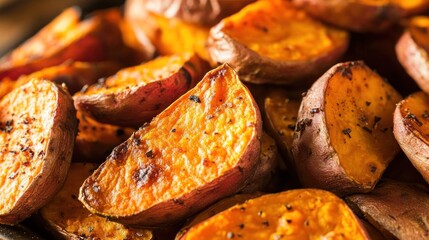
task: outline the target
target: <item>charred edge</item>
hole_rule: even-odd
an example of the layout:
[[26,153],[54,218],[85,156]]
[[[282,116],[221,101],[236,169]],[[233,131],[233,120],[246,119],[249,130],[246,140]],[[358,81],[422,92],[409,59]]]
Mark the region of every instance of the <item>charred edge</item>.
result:
[[423,124],[415,115],[411,113],[406,113],[408,114],[404,117],[407,119],[410,119],[414,121],[418,126],[422,126]]
[[[0,131],[4,132],[9,133],[13,130],[13,120],[8,120],[3,124],[4,123],[0,123]],[[3,126],[4,124],[4,128]]]
[[320,112],[320,108],[312,108],[310,111],[310,113],[313,117],[314,115],[315,114]]
[[179,69],[179,73],[185,78],[186,81],[186,85],[188,89],[191,86],[192,82],[192,76],[190,72],[184,67],[182,67]]
[[312,119],[306,118],[304,119],[303,119],[297,122],[295,130],[296,132],[300,132],[300,133],[304,132],[304,131],[307,126],[311,126],[312,122]]
[[126,141],[115,148],[113,150],[109,157],[109,159],[112,159],[119,163],[122,163],[125,159],[126,154],[128,150],[128,146]]
[[351,69],[354,65],[353,61],[352,63],[349,63],[339,67],[338,68],[337,72],[341,73],[341,76],[346,78],[351,81],[353,77],[352,69]]
[[173,201],[174,203],[180,205],[184,205],[184,200],[183,200],[179,198],[174,198]]

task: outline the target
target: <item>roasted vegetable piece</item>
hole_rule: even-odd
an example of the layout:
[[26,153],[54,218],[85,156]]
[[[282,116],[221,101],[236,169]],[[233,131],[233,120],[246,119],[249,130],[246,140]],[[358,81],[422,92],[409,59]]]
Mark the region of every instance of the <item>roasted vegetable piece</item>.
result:
[[395,104],[401,100],[401,96],[381,77],[366,66],[362,61],[341,63],[334,66],[313,84],[303,99],[299,110],[296,131],[292,149],[297,173],[303,185],[307,187],[315,187],[330,190],[340,195],[358,192],[368,192],[373,188],[390,162],[399,151],[399,147],[393,135],[393,125],[392,116],[395,108]]
[[223,18],[232,14],[238,11],[243,7],[248,4],[256,0],[237,0],[233,1],[229,0],[211,0],[207,1],[203,0],[192,1],[176,0],[162,0],[158,1],[144,0],[130,0],[126,2],[134,8],[142,9],[159,14],[167,18],[177,18],[187,22],[202,25],[213,25]]
[[180,239],[229,239],[233,238],[252,239],[363,239],[369,239],[363,227],[360,223],[358,219],[343,201],[332,193],[326,191],[315,189],[297,189],[284,192],[266,195],[246,201],[245,203],[234,206],[190,228],[188,232]]
[[372,192],[364,194],[356,194],[345,197],[347,202],[356,213],[366,219],[374,226],[388,239],[427,239],[429,235],[429,189],[423,185],[390,181],[380,182]]
[[257,83],[292,84],[302,80],[313,80],[333,65],[347,48],[348,42],[348,36],[347,32],[330,27],[306,15],[304,11],[296,9],[288,1],[274,0],[272,1],[258,1],[247,6],[237,13],[223,20],[217,25],[211,29],[208,44],[209,53],[214,62],[229,63],[235,68],[242,80]]
[[292,2],[297,6],[302,8],[314,17],[316,17],[333,25],[357,32],[379,32],[385,30],[398,20],[407,16],[415,14],[422,13],[429,8],[429,1],[425,0],[346,0],[342,1],[326,0],[293,0]]
[[79,193],[79,188],[86,178],[89,177],[98,166],[97,164],[83,163],[72,163],[69,170],[66,180],[63,187],[55,197],[45,206],[40,211],[40,217],[52,234],[62,239],[80,239],[84,238],[89,239],[141,239],[148,240],[153,239],[152,232],[148,230],[140,229],[132,229],[118,223],[110,221],[106,218],[101,217],[91,213],[84,207],[77,197]]
[[77,118],[79,122],[78,130],[78,134],[76,138],[74,151],[73,154],[73,161],[86,162],[95,162],[99,163],[103,162],[113,149],[115,147],[129,138],[134,131],[132,128],[125,128],[113,125],[100,123],[78,111],[77,114]]
[[429,153],[429,96],[423,92],[417,92],[412,94],[398,104],[397,104],[394,116],[394,135],[402,149],[414,166],[421,174],[428,183],[429,181],[429,163],[427,157]]
[[7,77],[14,80],[21,76],[40,70],[44,68],[61,64],[68,60],[88,62],[113,60],[129,65],[136,64],[147,58],[144,53],[126,45],[122,38],[121,25],[123,21],[121,17],[118,9],[114,9],[98,12],[92,17],[79,23],[80,14],[79,10],[75,8],[69,8],[60,15],[38,33],[11,52],[0,59],[0,79]]
[[408,30],[403,33],[396,46],[396,53],[399,61],[407,72],[415,81],[418,85],[424,92],[429,93],[429,59],[428,55],[429,45],[429,17],[418,17],[411,20]]
[[61,187],[66,176],[70,163],[77,127],[76,115],[71,96],[65,91],[50,81],[33,80],[28,83],[15,89],[4,97],[0,102],[0,224],[16,224],[30,215],[49,201]]
[[209,65],[196,55],[188,53],[183,54],[161,57],[143,64],[123,69],[116,74],[95,84],[75,95],[74,98],[76,108],[92,117],[97,121],[116,125],[138,127],[150,120],[197,83],[207,71]]
[[222,65],[208,73],[199,84],[181,97],[153,119],[149,124],[145,125],[132,135],[127,141],[115,148],[106,161],[85,181],[80,190],[79,198],[91,212],[103,215],[127,224],[159,226],[188,216],[204,208],[217,200],[233,194],[242,189],[255,171],[259,162],[260,140],[262,133],[261,118],[258,107],[247,88],[242,84],[233,69],[227,65]]

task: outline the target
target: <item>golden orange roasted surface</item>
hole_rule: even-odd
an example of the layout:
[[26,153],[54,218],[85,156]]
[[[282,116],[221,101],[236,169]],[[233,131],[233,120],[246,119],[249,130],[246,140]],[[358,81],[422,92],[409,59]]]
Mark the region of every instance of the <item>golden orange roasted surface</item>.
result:
[[84,180],[91,175],[98,165],[91,163],[72,163],[63,187],[53,199],[45,206],[40,211],[41,218],[54,234],[63,238],[76,239],[86,238],[91,239],[140,239],[147,240],[154,239],[150,230],[130,228],[116,222],[110,221],[106,218],[93,214],[86,209],[78,199],[79,189]]
[[258,1],[247,6],[237,13],[222,20],[224,24],[223,31],[232,38],[260,55],[277,60],[307,60],[327,53],[343,45],[348,38],[347,32],[330,27],[317,20],[310,17],[304,11],[294,8],[291,4],[286,1],[278,0],[272,1]]
[[190,228],[186,234],[179,239],[284,239],[368,239],[365,231],[354,214],[342,200],[330,192],[316,189],[297,189],[273,194],[269,194],[246,201],[245,203],[236,205]]
[[33,80],[9,93],[0,102],[0,223],[13,224],[23,220],[47,202],[55,193],[64,181],[71,158],[72,150],[63,146],[73,146],[77,127],[77,123],[73,106],[71,96],[59,87],[48,81]]
[[393,135],[393,113],[396,105],[402,98],[394,88],[376,73],[361,62],[351,62],[345,64],[337,69],[330,79],[325,91],[325,108],[318,111],[323,111],[326,115],[326,122],[329,133],[330,142],[339,158],[339,162],[347,175],[353,180],[368,187],[373,186],[381,176],[384,170],[399,150],[398,145]]
[[416,16],[412,18],[411,18],[409,22],[408,29],[412,38],[417,44],[418,46],[422,48],[427,52],[429,52],[429,17],[425,16]]
[[429,145],[429,97],[426,93],[422,92],[418,92],[409,96],[402,101],[400,105],[400,112],[402,116],[402,121],[406,128],[422,141]]
[[225,196],[235,193],[243,187],[247,179],[254,171],[259,158],[261,129],[261,117],[257,106],[246,87],[241,83],[233,70],[227,65],[222,65],[208,73],[197,86],[185,94],[152,120],[149,124],[145,125],[132,135],[127,141],[115,148],[105,163],[100,166],[84,183],[81,188],[79,198],[90,211],[112,217],[122,222],[145,225],[152,224],[162,224],[190,214]]

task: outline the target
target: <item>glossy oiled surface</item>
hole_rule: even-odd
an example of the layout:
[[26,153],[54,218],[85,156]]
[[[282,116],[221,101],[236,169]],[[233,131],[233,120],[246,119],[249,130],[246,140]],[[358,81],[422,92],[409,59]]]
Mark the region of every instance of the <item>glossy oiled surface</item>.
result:
[[365,233],[357,219],[352,212],[344,202],[333,194],[326,191],[314,189],[301,189],[265,195],[261,197],[249,200],[245,203],[234,206],[222,212],[191,228],[186,235],[182,239],[269,239],[273,240],[280,239],[367,239]]
[[422,141],[429,145],[429,97],[426,93],[422,92],[417,92],[409,96],[402,101],[400,107],[400,111],[403,118],[402,121],[406,128]]
[[[193,194],[198,193],[198,189],[215,180],[229,172],[236,178],[241,179],[240,172],[246,172],[250,169],[237,169],[241,163],[243,167],[252,168],[259,156],[249,156],[249,150],[260,150],[252,144],[261,133],[260,117],[258,109],[248,90],[242,85],[237,76],[229,66],[223,65],[207,74],[197,86],[185,94],[155,118],[148,125],[143,127],[132,136],[124,143],[116,148],[107,160],[83,185],[80,192],[80,199],[89,207],[98,212],[112,216],[126,216],[140,213],[150,208],[166,201],[172,201],[189,193]],[[173,203],[179,206],[188,203],[177,200]],[[224,186],[233,189],[239,186]],[[224,182],[218,182],[223,186]]]
[[361,62],[347,63],[337,69],[330,79],[325,91],[325,106],[326,122],[329,133],[330,141],[332,146],[338,155],[339,161],[345,172],[351,179],[365,186],[373,186],[389,163],[397,152],[399,147],[393,135],[393,113],[396,105],[401,99],[400,94],[378,75]]
[[343,31],[332,28],[308,16],[304,11],[296,9],[286,1],[258,1],[247,6],[237,13],[223,20],[223,31],[232,38],[259,54],[266,57],[277,60],[304,60],[325,54],[342,45],[347,39],[347,33]]

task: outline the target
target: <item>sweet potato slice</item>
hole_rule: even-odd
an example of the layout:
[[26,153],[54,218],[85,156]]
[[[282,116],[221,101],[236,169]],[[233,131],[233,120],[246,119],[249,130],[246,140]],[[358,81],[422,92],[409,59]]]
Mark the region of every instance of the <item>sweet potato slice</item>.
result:
[[393,181],[386,181],[379,184],[372,192],[364,194],[355,194],[346,197],[346,200],[352,209],[359,215],[366,219],[374,226],[388,239],[427,239],[429,236],[429,189],[423,185],[397,182]]
[[133,134],[127,141],[115,148],[108,158],[81,187],[79,198],[91,212],[111,217],[117,221],[129,224],[159,226],[188,216],[202,209],[217,200],[235,193],[242,189],[254,172],[259,162],[260,142],[262,131],[262,122],[258,107],[247,88],[242,84],[233,69],[227,65],[222,65],[208,73],[199,84],[181,97],[146,125]]
[[129,138],[135,130],[131,128],[125,128],[113,125],[100,123],[82,113],[83,112],[77,111],[77,118],[79,122],[78,130],[78,134],[75,141],[75,145],[73,155],[73,161],[84,162],[93,162],[100,163],[104,161],[114,148]]
[[263,196],[249,200],[244,203],[232,207],[190,228],[188,232],[181,239],[254,239],[365,239],[369,239],[365,230],[358,219],[344,202],[332,193],[326,191],[315,189],[298,189]]
[[293,3],[306,10],[309,14],[333,25],[357,32],[377,32],[385,30],[398,20],[404,17],[420,13],[422,13],[429,8],[429,1],[425,0],[355,0],[351,1],[313,0],[293,0]]
[[392,116],[395,108],[395,104],[401,100],[399,93],[377,74],[370,69],[362,61],[341,63],[334,66],[314,83],[303,99],[299,110],[295,136],[292,150],[298,175],[302,184],[308,187],[315,187],[330,190],[340,195],[357,192],[367,192],[373,189],[385,169],[400,149],[393,135],[393,123]]
[[292,84],[304,79],[311,81],[332,66],[345,51],[348,45],[348,36],[347,32],[330,27],[306,15],[304,11],[296,9],[288,1],[274,0],[272,1],[258,1],[247,6],[237,13],[223,20],[217,25],[211,29],[208,44],[209,53],[214,62],[227,62],[233,66],[242,80],[257,83]]
[[429,35],[427,32],[429,29],[429,17],[419,17],[417,18],[413,18],[410,22],[408,30],[403,33],[396,46],[396,51],[397,57],[399,61],[402,65],[408,74],[414,79],[417,84],[424,92],[429,93],[429,58],[428,54],[429,46]]
[[61,187],[66,176],[70,163],[77,127],[76,115],[71,96],[61,88],[48,81],[34,80],[14,90],[3,98],[0,103],[0,224],[16,224],[30,215],[49,201]]
[[118,9],[112,9],[99,12],[94,16],[81,22],[79,9],[74,8],[69,8],[61,14],[38,33],[1,59],[0,60],[0,79],[7,77],[11,79],[17,79],[20,75],[25,75],[44,68],[61,64],[68,60],[89,62],[98,61],[106,61],[110,60],[120,62],[129,65],[138,63],[147,58],[144,54],[128,46],[124,42],[121,30],[122,19]]
[[196,55],[185,53],[184,54],[161,57],[143,64],[123,69],[116,74],[91,86],[84,91],[82,91],[74,96],[75,104],[76,108],[92,117],[97,121],[117,125],[138,127],[150,120],[197,83],[206,72],[207,66],[205,62]]
[[429,162],[427,158],[429,154],[429,96],[423,92],[417,92],[412,94],[398,104],[397,105],[394,115],[394,135],[402,149],[414,166],[421,174],[428,183],[429,181]]
[[54,236],[57,236],[62,239],[140,239],[147,240],[154,239],[151,230],[129,228],[123,225],[93,214],[86,209],[78,199],[79,188],[86,178],[89,177],[98,166],[97,164],[83,163],[72,163],[63,187],[53,199],[45,206],[41,209],[39,215],[44,223]]

